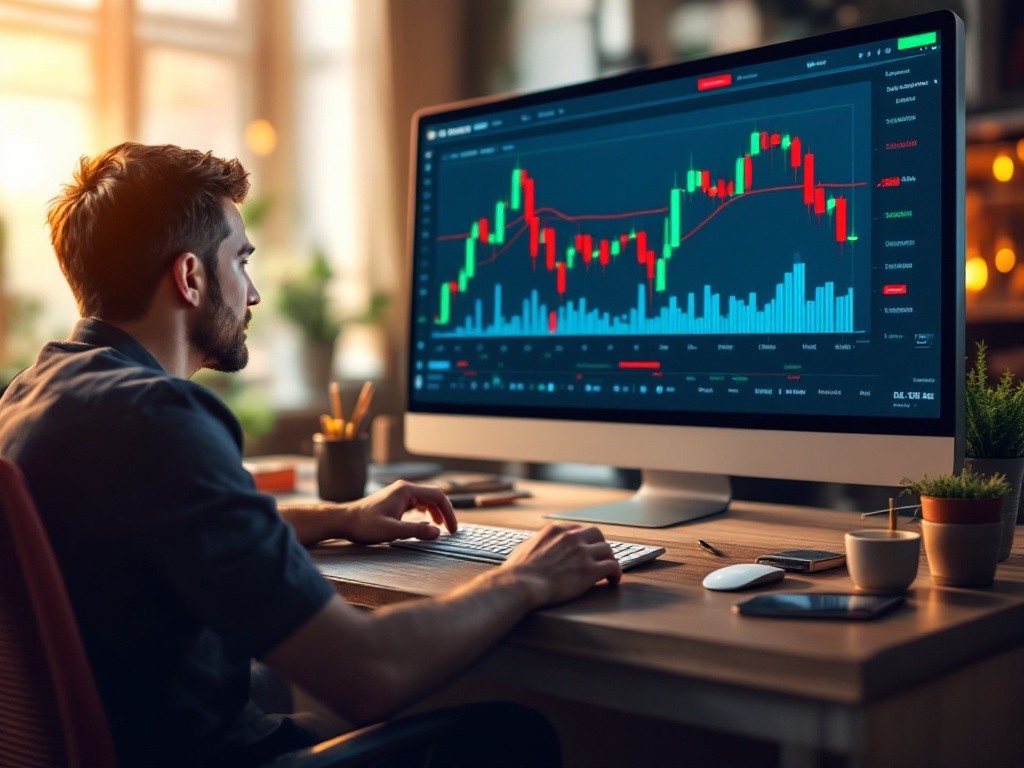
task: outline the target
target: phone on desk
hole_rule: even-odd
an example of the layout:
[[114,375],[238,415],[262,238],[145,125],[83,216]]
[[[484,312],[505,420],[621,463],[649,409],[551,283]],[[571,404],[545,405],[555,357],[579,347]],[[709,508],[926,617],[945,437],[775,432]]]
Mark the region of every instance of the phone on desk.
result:
[[494,492],[476,493],[449,493],[448,496],[454,508],[464,508],[498,506],[508,505],[519,499],[527,498],[532,496],[531,491],[514,489]]
[[733,609],[741,615],[770,617],[815,618],[865,620],[877,618],[903,603],[905,595],[893,595],[889,596],[833,593],[771,593],[757,596],[735,605]]
[[469,475],[456,475],[434,483],[447,494],[467,494],[472,493],[479,494],[501,492],[514,490],[515,486],[513,479],[495,475]]
[[843,566],[846,561],[844,553],[818,550],[797,549],[799,550],[787,550],[771,553],[757,557],[756,562],[782,568],[787,571],[804,572],[816,572]]

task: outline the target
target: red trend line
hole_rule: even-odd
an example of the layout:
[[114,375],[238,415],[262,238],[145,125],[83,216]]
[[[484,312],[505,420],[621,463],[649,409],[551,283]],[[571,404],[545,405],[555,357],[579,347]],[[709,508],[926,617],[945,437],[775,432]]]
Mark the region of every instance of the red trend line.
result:
[[[803,190],[803,184],[792,185],[750,190],[741,195],[727,199],[702,221],[687,233],[679,238],[681,243],[691,237],[712,219],[717,216],[720,212],[731,204],[752,195],[770,192],[774,192],[792,190]],[[851,182],[853,183],[833,184],[820,184],[820,186],[825,187],[847,188],[851,187],[866,186],[867,182]]]
[[[546,213],[552,214],[558,218],[571,223],[586,220],[610,220],[667,213],[668,207],[641,210],[610,214],[587,214],[571,215],[549,206],[535,210],[535,214]],[[435,240],[439,242],[448,240],[465,239],[469,236],[469,232],[439,236]],[[525,216],[520,216],[506,222],[506,229],[523,220]]]
[[[536,209],[537,214],[545,212],[571,223],[588,220],[611,220],[667,213],[668,207],[655,208],[608,214],[568,214],[550,206]],[[734,202],[755,194],[770,192],[803,189],[802,183],[792,185],[752,189],[748,189],[741,195],[725,199],[713,213],[690,232],[680,239],[686,239],[723,208]],[[833,183],[819,182],[818,186],[828,189],[835,188],[848,188],[866,186],[867,182]],[[434,241],[464,240],[470,236],[469,232],[437,236]],[[523,220],[522,215],[506,222],[506,230]],[[509,239],[504,244],[508,245]]]

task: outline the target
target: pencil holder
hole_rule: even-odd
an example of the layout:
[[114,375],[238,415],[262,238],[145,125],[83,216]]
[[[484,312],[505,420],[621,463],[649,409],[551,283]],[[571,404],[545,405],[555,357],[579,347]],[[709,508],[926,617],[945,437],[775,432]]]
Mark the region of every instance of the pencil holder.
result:
[[363,435],[350,439],[332,439],[318,433],[313,436],[314,455],[316,466],[318,493],[321,499],[338,502],[355,500],[364,496],[367,477],[369,454],[369,439]]

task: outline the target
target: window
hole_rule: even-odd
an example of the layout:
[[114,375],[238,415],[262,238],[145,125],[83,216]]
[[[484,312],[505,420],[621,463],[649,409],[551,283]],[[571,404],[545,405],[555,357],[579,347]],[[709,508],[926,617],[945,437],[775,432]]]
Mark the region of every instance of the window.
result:
[[[337,277],[337,305],[349,315],[363,311],[369,298],[368,265],[357,209],[354,68],[355,3],[351,0],[296,0],[291,5],[265,0],[0,0],[0,113],[5,135],[0,145],[0,218],[7,246],[0,253],[0,299],[15,307],[39,306],[37,313],[20,312],[32,324],[15,335],[0,321],[0,369],[28,365],[45,339],[65,337],[79,315],[52,252],[45,223],[46,204],[70,178],[80,156],[95,154],[123,140],[191,146],[240,159],[253,174],[252,198],[271,195],[273,215],[253,236],[260,250],[253,267],[267,305],[274,304],[274,278],[321,246],[328,254]],[[296,405],[305,398],[295,367],[294,338],[276,326],[272,305],[263,307],[253,328],[260,337],[245,375],[248,379],[272,378],[271,397],[281,405]],[[380,361],[364,357],[359,376],[380,369]]]
[[52,254],[44,219],[47,203],[69,179],[80,155],[91,155],[128,137],[147,142],[169,142],[205,147],[247,160],[240,140],[254,84],[251,65],[252,23],[237,0],[36,0],[0,2],[0,118],[4,127],[4,140],[0,146],[0,215],[7,237],[0,285],[19,307],[33,302],[42,309],[28,333],[7,334],[6,345],[0,348],[1,363],[22,365],[30,361],[42,339],[65,336],[77,318],[75,305]]

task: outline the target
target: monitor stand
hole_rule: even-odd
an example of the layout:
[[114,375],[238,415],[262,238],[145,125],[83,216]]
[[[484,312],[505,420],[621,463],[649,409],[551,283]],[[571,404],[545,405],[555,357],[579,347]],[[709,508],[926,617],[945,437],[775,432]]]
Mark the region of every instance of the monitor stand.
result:
[[641,487],[627,501],[584,508],[568,512],[550,514],[544,517],[568,520],[655,528],[666,527],[726,511],[732,497],[730,479],[722,475],[649,470],[643,470]]

